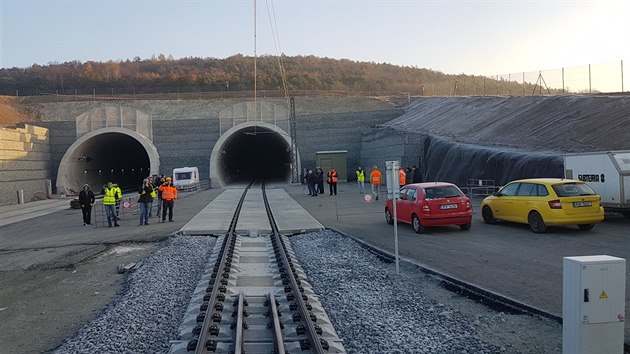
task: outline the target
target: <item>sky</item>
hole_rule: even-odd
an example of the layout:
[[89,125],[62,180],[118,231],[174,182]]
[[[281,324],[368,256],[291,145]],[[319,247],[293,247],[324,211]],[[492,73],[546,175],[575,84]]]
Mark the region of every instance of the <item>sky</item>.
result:
[[138,57],[145,59],[162,54],[175,57],[225,58],[236,54],[253,55],[307,55],[426,68],[450,74],[497,75],[624,61],[630,66],[630,0],[556,1],[500,1],[344,0],[93,0],[0,0],[0,68],[25,67],[78,60],[82,62],[132,59]]

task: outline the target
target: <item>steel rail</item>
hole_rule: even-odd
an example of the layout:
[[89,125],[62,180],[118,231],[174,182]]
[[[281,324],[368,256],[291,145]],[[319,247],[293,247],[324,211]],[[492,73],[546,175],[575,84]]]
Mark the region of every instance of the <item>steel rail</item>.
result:
[[235,231],[241,209],[248,191],[255,181],[252,181],[245,189],[240,199],[230,224],[229,229],[225,236],[221,252],[222,255],[219,267],[215,271],[211,295],[208,301],[208,305],[204,314],[204,318],[196,345],[195,350],[195,354],[201,354],[207,352],[208,337],[213,320],[212,315],[218,304],[222,302],[217,298],[221,289],[221,282],[226,274],[229,278],[229,267],[227,263],[228,259],[232,259],[229,250],[230,246],[233,247],[236,239],[236,235]]
[[291,287],[295,293],[295,297],[300,315],[302,320],[305,324],[305,330],[310,346],[311,352],[322,354],[326,352],[323,347],[314,324],[311,318],[311,314],[306,305],[306,300],[302,299],[302,294],[291,264],[287,255],[286,247],[282,239],[269,204],[266,192],[265,183],[264,181],[261,186],[263,195],[263,199],[272,231],[272,238],[280,247],[279,248],[282,260],[282,263],[287,272]]
[[244,335],[243,331],[244,327],[244,313],[245,309],[244,300],[244,295],[242,291],[238,294],[237,316],[236,331],[234,341],[234,347],[235,345],[234,354],[240,354],[244,353]]
[[284,343],[283,335],[275,297],[271,291],[267,296],[269,302],[270,310],[272,317],[272,322],[274,334],[274,338],[276,349],[276,354],[285,354]]

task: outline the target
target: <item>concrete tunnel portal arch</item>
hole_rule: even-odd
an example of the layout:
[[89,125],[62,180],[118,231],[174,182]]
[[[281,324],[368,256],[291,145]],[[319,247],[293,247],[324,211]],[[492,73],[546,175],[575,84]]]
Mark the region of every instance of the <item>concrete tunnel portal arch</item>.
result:
[[139,186],[147,176],[158,174],[160,165],[158,152],[151,141],[137,132],[122,127],[110,127],[96,130],[84,135],[72,144],[65,153],[60,163],[56,180],[57,192],[72,195],[78,194],[83,185],[87,183],[95,194],[100,193],[102,186],[109,181],[117,182],[124,189]]
[[[246,122],[233,127],[224,133],[219,139],[212,150],[210,158],[210,176],[213,186],[222,187],[234,183],[247,183],[254,179],[260,180],[264,179],[270,182],[290,183],[292,179],[292,170],[293,162],[290,136],[280,128],[272,124],[261,122]],[[299,154],[296,150],[296,160],[298,171],[300,167]]]

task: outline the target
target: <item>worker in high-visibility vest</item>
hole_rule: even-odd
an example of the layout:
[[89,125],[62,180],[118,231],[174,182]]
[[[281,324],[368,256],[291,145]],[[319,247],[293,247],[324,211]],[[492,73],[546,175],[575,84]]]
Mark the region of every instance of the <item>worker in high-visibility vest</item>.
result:
[[333,195],[333,191],[335,196],[336,194],[337,196],[337,184],[338,176],[337,172],[333,169],[332,169],[328,172],[327,177],[327,182],[329,185],[330,195]]
[[162,209],[162,222],[164,223],[166,219],[167,209],[168,209],[169,222],[173,222],[173,212],[174,202],[177,198],[177,188],[173,187],[171,181],[171,177],[167,177],[165,182],[160,186],[158,188],[162,193],[163,208]]
[[360,167],[362,166],[358,166],[357,170],[355,171],[357,179],[358,188],[360,193],[363,194],[365,193],[364,183],[365,179],[365,171]]
[[370,180],[372,189],[372,193],[375,198],[375,200],[378,200],[379,187],[380,187],[382,176],[381,172],[379,171],[377,165],[373,166],[373,170],[370,175]]
[[405,184],[406,186],[406,174],[404,169],[402,168],[404,167],[399,167],[399,172],[398,170],[399,176],[399,187],[402,188]]
[[112,220],[116,227],[120,226],[118,223],[118,217],[117,219],[115,208],[117,200],[123,198],[118,191],[118,188],[114,186],[112,182],[108,182],[103,188],[102,192],[103,198],[103,205],[105,209],[108,223],[109,227],[112,227]]
[[121,203],[122,201],[122,191],[120,187],[117,183],[114,183],[113,186],[114,190],[115,188],[115,193],[117,196],[117,198],[115,204],[115,213],[117,220],[120,220],[120,215],[119,217]]

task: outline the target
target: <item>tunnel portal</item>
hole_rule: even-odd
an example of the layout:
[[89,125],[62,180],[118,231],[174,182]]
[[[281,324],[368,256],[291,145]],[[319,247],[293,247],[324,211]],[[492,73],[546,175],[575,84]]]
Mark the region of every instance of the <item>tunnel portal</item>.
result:
[[222,186],[234,183],[247,183],[254,179],[260,180],[264,179],[268,182],[291,182],[291,174],[292,158],[290,142],[288,135],[278,128],[272,125],[258,122],[254,124],[248,123],[233,128],[224,134],[217,143],[212,153],[210,165],[212,183]]
[[157,152],[151,143],[139,134],[123,128],[106,128],[104,132],[98,132],[81,138],[70,147],[62,159],[59,169],[57,183],[58,192],[72,195],[77,194],[86,182],[97,195],[104,184],[110,181],[118,183],[122,190],[138,187],[144,178],[157,173],[159,166]]

